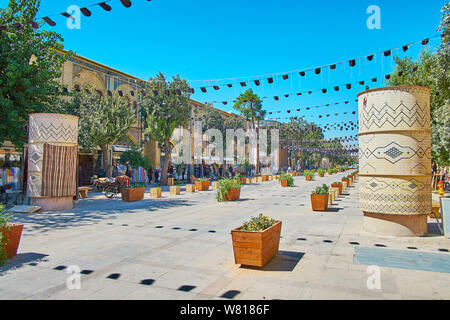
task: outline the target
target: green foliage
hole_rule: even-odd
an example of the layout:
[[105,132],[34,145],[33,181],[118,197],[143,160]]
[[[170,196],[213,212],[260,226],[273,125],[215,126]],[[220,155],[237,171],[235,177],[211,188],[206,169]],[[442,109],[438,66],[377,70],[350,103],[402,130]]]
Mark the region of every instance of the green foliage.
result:
[[242,116],[244,116],[247,120],[252,122],[253,125],[256,121],[264,119],[266,111],[262,109],[262,101],[257,94],[253,93],[252,89],[248,89],[243,93],[238,96],[234,105],[234,109],[238,110]]
[[317,171],[317,173],[322,175],[325,174],[325,170],[321,168],[320,167]]
[[288,187],[290,187],[294,185],[294,180],[292,176],[292,175],[289,174],[284,172],[283,170],[280,175],[279,180],[287,180],[288,182]]
[[312,194],[321,195],[327,194],[329,190],[329,187],[326,185],[324,184],[321,186],[316,187],[316,188],[312,193]]
[[68,55],[57,51],[63,47],[61,36],[55,32],[49,32],[42,28],[35,30],[28,21],[34,21],[40,6],[40,0],[10,0],[7,8],[0,9],[0,24],[22,23],[21,31],[11,25],[5,30],[0,30],[0,141],[10,140],[17,147],[22,147],[27,140],[26,127],[28,123],[28,117],[29,113],[50,112],[61,112],[60,106],[64,105],[62,88],[57,80],[61,75],[61,68]]
[[132,183],[128,186],[125,186],[122,188],[127,189],[132,189],[141,188],[145,188],[145,184],[143,183]]
[[163,169],[162,167],[161,185],[167,184],[167,171],[173,146],[170,140],[176,128],[187,124],[190,118],[192,107],[190,100],[190,88],[186,80],[183,80],[177,75],[173,77],[171,82],[168,82],[164,74],[160,73],[157,76],[149,80],[149,87],[145,91],[146,95],[142,97],[141,110],[143,119],[144,131],[147,137],[158,142],[159,146],[165,155]]
[[195,180],[198,182],[204,182],[208,181],[209,183],[210,179],[206,178],[200,178]]
[[231,188],[232,189],[242,188],[242,184],[239,179],[231,178],[224,178],[218,181],[216,200],[220,202],[225,201],[226,197]]
[[152,167],[151,160],[144,155],[142,150],[136,147],[131,148],[133,149],[121,153],[120,158],[121,162],[124,163],[128,161],[130,165],[134,168],[142,167],[146,170],[150,169]]
[[265,216],[261,213],[256,217],[251,217],[250,221],[246,222],[244,222],[240,230],[245,231],[261,232],[271,227],[277,223],[277,221],[266,216]]
[[304,170],[303,172],[303,176],[310,176],[311,178],[315,175],[314,174],[312,171],[308,170]]
[[342,185],[342,182],[334,182],[331,184],[338,185]]
[[[2,205],[0,205],[0,230],[4,228],[9,228],[7,224],[10,220],[12,218],[12,214],[4,209],[5,207]],[[8,241],[9,240],[5,237],[4,237],[2,233],[0,233],[0,266],[4,265],[7,259],[6,245]]]
[[[425,49],[421,51],[419,58],[415,61],[408,57],[402,59],[398,57],[394,57],[397,64],[395,72],[388,81],[388,85],[415,85],[429,87],[431,90],[431,106],[432,152],[432,160],[443,166],[450,164],[450,112],[448,111],[450,108],[450,46],[450,3],[446,3],[442,9],[442,20],[438,30],[442,33],[441,44],[436,53],[429,49]],[[396,73],[400,71],[404,73],[401,77]],[[412,72],[412,68],[417,68],[417,72]]]
[[80,117],[79,122],[79,143],[82,148],[88,150],[92,150],[97,147],[103,148],[112,144],[128,132],[132,124],[136,122],[136,116],[125,97],[121,97],[117,92],[113,92],[112,96],[106,95],[100,96],[91,84],[86,84],[80,92],[75,94],[72,104],[72,113]]

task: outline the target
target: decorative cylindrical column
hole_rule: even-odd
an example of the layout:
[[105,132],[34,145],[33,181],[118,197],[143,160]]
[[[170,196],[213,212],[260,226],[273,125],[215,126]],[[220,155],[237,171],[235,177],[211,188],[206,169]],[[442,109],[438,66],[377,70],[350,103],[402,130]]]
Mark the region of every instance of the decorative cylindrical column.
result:
[[42,211],[65,210],[73,208],[73,198],[76,194],[77,186],[78,122],[78,117],[69,115],[38,113],[29,115],[28,165],[28,177],[27,192],[31,204],[40,206]]
[[427,233],[427,216],[430,212],[432,207],[431,178],[431,141],[430,118],[430,88],[415,86],[395,86],[368,90],[358,94],[359,124],[359,166],[360,188],[360,207],[364,214],[364,230],[382,235],[403,236],[418,236]]

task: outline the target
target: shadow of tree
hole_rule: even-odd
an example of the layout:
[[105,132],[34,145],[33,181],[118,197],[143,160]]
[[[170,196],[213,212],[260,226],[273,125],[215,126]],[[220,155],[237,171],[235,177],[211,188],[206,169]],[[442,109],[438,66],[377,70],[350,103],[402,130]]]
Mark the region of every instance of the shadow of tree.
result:
[[120,198],[106,199],[88,199],[79,200],[74,209],[56,212],[47,212],[28,214],[16,214],[12,221],[25,224],[26,232],[31,231],[46,232],[55,229],[63,229],[98,223],[105,219],[114,219],[117,215],[130,213],[134,211],[154,211],[158,209],[165,209],[182,206],[190,206],[195,203],[184,199],[149,199],[149,198],[134,202],[123,202]]

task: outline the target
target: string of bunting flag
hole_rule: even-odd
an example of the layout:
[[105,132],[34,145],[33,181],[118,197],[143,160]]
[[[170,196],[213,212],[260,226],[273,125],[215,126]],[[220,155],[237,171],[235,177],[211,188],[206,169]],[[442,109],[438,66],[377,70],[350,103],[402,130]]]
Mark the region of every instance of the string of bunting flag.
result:
[[[67,12],[61,12],[44,16],[36,19],[36,21],[25,21],[29,24],[35,29],[39,29],[42,25],[47,24],[53,27],[56,26],[56,22],[52,18],[58,16],[62,16],[71,20],[75,20],[75,18]],[[96,3],[80,8],[80,12],[86,17],[92,17],[92,12],[89,8],[97,6],[103,9],[104,11],[109,12],[112,10],[111,2],[116,0],[106,0],[101,2]],[[0,24],[0,30],[5,30],[11,27],[21,30],[23,26],[23,23],[15,22],[17,23]],[[119,0],[125,8],[130,8],[132,5],[132,0]],[[152,0],[147,0],[145,1],[149,2]]]
[[[190,80],[189,83],[202,82],[216,82],[214,85],[200,86],[195,88],[200,88],[201,92],[206,93],[208,88],[213,88],[214,90],[218,90],[223,86],[230,88],[237,84],[243,87],[252,82],[257,86],[261,85],[263,80],[270,84],[274,84],[274,79],[280,78],[286,80],[298,73],[302,77],[306,76],[306,73],[313,71],[316,75],[320,74],[323,69],[328,68],[331,70],[336,70],[337,66],[343,64],[347,64],[351,67],[356,66],[356,62],[363,59],[367,59],[369,61],[373,61],[376,56],[381,55],[386,57],[391,55],[393,51],[401,49],[405,52],[413,45],[422,44],[423,46],[427,45],[429,41],[444,36],[439,34],[424,39],[416,41],[397,47],[367,55],[321,66],[312,67],[300,70],[295,70],[284,72],[255,76],[235,78],[229,78],[205,80]],[[216,84],[218,82],[222,82],[227,81],[225,84]],[[244,79],[252,79],[245,81],[238,81]]]
[[[317,92],[321,91],[324,94],[330,92],[329,88],[323,88],[319,89],[306,90],[299,92],[293,92],[275,96],[271,97],[264,96],[260,99],[264,99],[263,100],[272,98],[276,101],[280,101],[280,97],[288,98],[294,96],[300,96],[304,94],[312,94],[313,92]],[[365,84],[365,88],[368,89],[368,83],[375,83],[379,81],[378,77],[374,77],[369,79],[350,82],[333,86],[333,91],[339,91],[343,87],[349,90],[352,89],[352,85],[357,84],[364,86]],[[221,101],[222,105],[226,105],[230,102],[235,103],[237,100],[232,100],[230,101]],[[392,74],[387,74],[383,77],[387,80],[391,79]],[[396,74],[401,77],[404,75],[404,71],[400,71]],[[414,67],[409,71],[413,73],[419,69],[416,67]],[[206,103],[214,104],[220,101],[210,101]]]

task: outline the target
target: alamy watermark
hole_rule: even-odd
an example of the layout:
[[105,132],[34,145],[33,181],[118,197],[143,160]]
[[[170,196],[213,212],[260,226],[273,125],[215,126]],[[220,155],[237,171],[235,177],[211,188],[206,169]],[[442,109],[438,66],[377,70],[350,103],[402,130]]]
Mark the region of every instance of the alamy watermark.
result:
[[381,29],[381,10],[379,6],[375,5],[370,5],[367,9],[366,13],[370,15],[367,20],[366,24],[368,29],[372,30],[375,29]]

